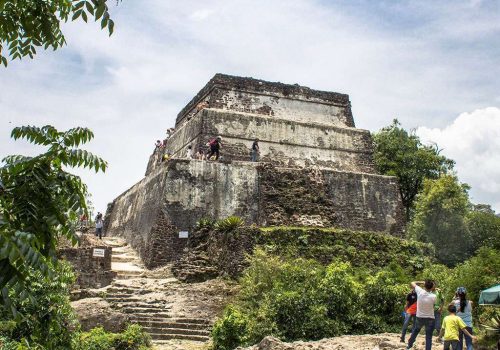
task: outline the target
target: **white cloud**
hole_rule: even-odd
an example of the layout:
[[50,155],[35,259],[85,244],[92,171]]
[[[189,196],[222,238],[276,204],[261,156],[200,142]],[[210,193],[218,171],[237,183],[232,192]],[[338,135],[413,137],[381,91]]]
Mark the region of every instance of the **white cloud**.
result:
[[[496,38],[500,35],[498,16],[484,2],[472,7],[468,1],[370,2],[337,2],[300,0],[280,1],[256,0],[220,0],[194,1],[155,0],[146,5],[137,1],[123,1],[111,10],[116,26],[111,38],[94,23],[71,22],[63,26],[69,46],[55,52],[42,52],[32,61],[13,62],[0,76],[0,154],[34,152],[32,148],[20,142],[12,142],[8,136],[12,126],[27,124],[52,124],[63,130],[77,125],[88,126],[96,132],[96,139],[87,147],[109,161],[110,168],[106,175],[85,175],[98,209],[104,210],[106,204],[141,178],[154,142],[174,123],[176,114],[213,75],[218,72],[305,85],[318,89],[350,93],[357,127],[375,130],[387,124],[396,116],[407,128],[417,125],[441,129],[461,112],[498,104],[500,66],[497,59],[500,51]],[[483,167],[496,167],[489,163]]]
[[462,113],[450,124],[443,128],[433,128],[421,127],[415,130],[424,142],[435,142],[442,150],[442,154],[456,161],[456,167],[460,180],[472,185],[471,194],[473,200],[477,203],[485,203],[493,205],[496,211],[500,212],[500,109],[495,107],[474,110],[469,113]]

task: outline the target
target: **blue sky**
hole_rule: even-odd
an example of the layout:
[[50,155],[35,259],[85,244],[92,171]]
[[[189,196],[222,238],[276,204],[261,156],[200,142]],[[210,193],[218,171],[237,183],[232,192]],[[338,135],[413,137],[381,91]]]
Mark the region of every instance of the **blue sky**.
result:
[[317,89],[348,93],[351,98],[355,120],[358,127],[375,131],[388,124],[396,117],[408,128],[414,128],[427,142],[437,142],[445,154],[456,159],[459,178],[472,186],[471,194],[473,201],[492,204],[500,212],[500,45],[500,1],[258,1],[146,1],[124,0],[117,6],[111,1],[116,33],[110,37],[95,23],[69,23],[63,26],[69,46],[55,52],[41,52],[34,60],[16,61],[0,72],[0,155],[36,152],[30,145],[9,140],[9,132],[13,126],[27,124],[43,125],[50,124],[62,129],[86,125],[95,131],[96,138],[87,148],[108,160],[111,167],[105,175],[80,172],[89,186],[98,210],[105,210],[105,204],[142,178],[154,141],[163,136],[165,130],[173,125],[177,113],[194,94],[217,72],[304,85]]

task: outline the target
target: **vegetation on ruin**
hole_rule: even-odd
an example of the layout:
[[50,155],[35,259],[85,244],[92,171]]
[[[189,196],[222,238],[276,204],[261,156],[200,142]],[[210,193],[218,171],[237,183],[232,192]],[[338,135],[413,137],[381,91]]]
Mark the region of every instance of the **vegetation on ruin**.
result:
[[113,32],[114,23],[109,17],[108,0],[67,0],[63,1],[57,0],[1,0],[0,5],[0,63],[7,67],[9,54],[11,60],[20,59],[27,56],[33,58],[36,53],[37,48],[51,49],[56,50],[67,43],[61,29],[61,23],[80,19],[86,22],[92,19],[99,21],[102,29],[107,28],[110,36]]
[[453,169],[454,161],[440,155],[440,151],[437,145],[429,146],[423,145],[418,136],[402,128],[399,122],[395,119],[392,124],[382,129],[373,135],[374,145],[374,161],[378,171],[382,174],[396,176],[399,182],[401,199],[405,208],[407,222],[411,218],[414,205],[418,193],[422,191],[425,179],[435,179]]
[[[256,250],[250,259],[250,265],[240,280],[241,289],[235,300],[227,306],[222,316],[215,325],[212,333],[215,350],[229,350],[237,346],[254,344],[267,335],[272,335],[286,341],[299,340],[312,340],[344,334],[360,334],[386,332],[399,332],[401,325],[401,318],[406,294],[409,290],[409,281],[424,278],[435,278],[444,292],[446,301],[451,301],[457,286],[466,286],[472,299],[477,300],[479,291],[499,282],[500,260],[500,251],[484,247],[479,250],[478,255],[453,269],[437,264],[428,264],[421,273],[415,274],[404,265],[393,264],[380,268],[355,268],[348,262],[337,260],[326,266],[312,259],[286,257],[270,254],[262,250]],[[491,319],[493,311],[486,308],[475,308],[475,317],[480,323]]]
[[434,250],[432,245],[404,239],[385,234],[375,232],[355,231],[346,229],[330,228],[284,227],[270,227],[257,229],[261,232],[257,233],[257,244],[268,253],[289,257],[298,257],[316,260],[324,264],[328,264],[335,260],[347,261],[354,267],[381,267],[393,263],[404,265],[413,271],[420,271],[426,264],[431,262]]

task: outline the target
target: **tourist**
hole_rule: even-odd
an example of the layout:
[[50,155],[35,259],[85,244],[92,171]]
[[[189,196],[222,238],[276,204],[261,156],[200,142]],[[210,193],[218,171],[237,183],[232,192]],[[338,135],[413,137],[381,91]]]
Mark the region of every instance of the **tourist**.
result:
[[155,153],[160,151],[162,147],[162,142],[159,140],[157,140],[155,144],[155,149],[154,151]]
[[221,137],[219,136],[209,141],[208,145],[210,148],[210,150],[208,154],[207,159],[210,160],[212,156],[215,156],[215,160],[218,160],[220,155],[221,141]]
[[456,305],[453,303],[448,306],[449,315],[444,318],[443,322],[442,327],[439,334],[439,339],[440,341],[444,333],[444,350],[449,350],[451,345],[451,350],[457,350],[459,345],[459,334],[464,333],[472,339],[476,338],[469,332],[465,323],[462,319],[456,315],[457,309]]
[[258,144],[259,140],[260,139],[256,138],[253,143],[252,146],[251,157],[251,161],[253,162],[257,162],[259,157],[260,149]]
[[189,145],[187,147],[186,157],[187,159],[191,159],[193,158],[193,154],[192,147],[193,146]]
[[435,282],[432,290],[433,292],[436,296],[436,302],[434,308],[435,324],[435,328],[438,336],[440,334],[441,326],[441,317],[444,304],[444,298],[440,290],[441,289],[436,288],[436,284]]
[[102,214],[100,213],[98,213],[98,215],[96,218],[95,224],[96,230],[95,235],[101,239],[102,239],[103,221]]
[[401,337],[400,341],[404,343],[405,341],[405,337],[409,323],[412,322],[412,330],[415,328],[416,324],[417,301],[417,294],[413,288],[406,298],[405,313],[405,317],[403,325]]
[[87,217],[85,213],[83,213],[80,217],[80,226],[81,228],[85,228],[87,227],[87,223],[88,223]]
[[[456,315],[463,320],[466,325],[468,333],[473,334],[472,313],[472,301],[467,300],[467,296],[465,287],[459,287],[456,292],[454,301],[457,311]],[[462,350],[463,348],[463,339],[465,336],[466,350],[473,350],[472,339],[467,333],[461,331],[459,335],[459,341],[457,349]]]
[[162,162],[168,162],[171,158],[172,156],[170,152],[168,152],[164,154],[162,158]]
[[205,157],[206,155],[202,146],[199,146],[198,149],[198,151],[196,155],[196,159],[199,160],[205,160]]
[[[434,305],[436,301],[436,295],[432,293],[434,282],[427,279],[425,282],[411,282],[411,287],[414,288],[417,295],[417,303],[416,324],[412,331],[407,347],[408,350],[411,349],[421,329],[425,326],[425,350],[432,350],[432,333],[434,329]],[[417,284],[423,284],[425,288],[422,288]]]

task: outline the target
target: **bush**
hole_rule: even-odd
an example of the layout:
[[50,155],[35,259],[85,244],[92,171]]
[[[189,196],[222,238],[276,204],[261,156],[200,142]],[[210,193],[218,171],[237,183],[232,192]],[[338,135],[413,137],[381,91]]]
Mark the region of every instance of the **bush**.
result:
[[148,334],[143,331],[141,326],[134,324],[128,326],[126,330],[122,333],[115,334],[106,332],[102,327],[96,328],[88,332],[84,332],[76,334],[73,340],[73,345],[72,349],[77,350],[139,350],[147,348],[151,345],[151,340]]
[[216,222],[214,228],[221,232],[229,232],[234,230],[244,225],[244,221],[240,217],[234,216],[232,216],[225,219],[220,220]]
[[52,268],[55,272],[52,278],[45,277],[40,271],[31,270],[25,281],[25,293],[18,294],[13,290],[9,291],[13,306],[20,314],[13,319],[12,314],[3,309],[0,313],[0,330],[2,334],[12,340],[21,342],[32,348],[69,348],[72,340],[71,331],[78,325],[70,305],[69,298],[69,290],[75,279],[71,266],[64,262],[60,262]]
[[215,324],[212,334],[215,350],[229,350],[241,345],[245,346],[258,342],[265,336],[270,335],[276,336],[286,341],[320,339],[350,333],[362,333],[392,330],[401,323],[400,316],[408,286],[408,280],[404,284],[400,281],[407,278],[402,269],[391,268],[383,270],[371,277],[363,272],[355,274],[350,262],[335,261],[326,267],[314,260],[282,258],[268,254],[261,250],[256,250],[250,260],[250,265],[241,279],[241,288],[240,293],[234,303],[227,307],[221,319]]
[[201,218],[196,224],[196,230],[207,229],[212,229],[214,226],[216,222],[214,219],[208,218]]

